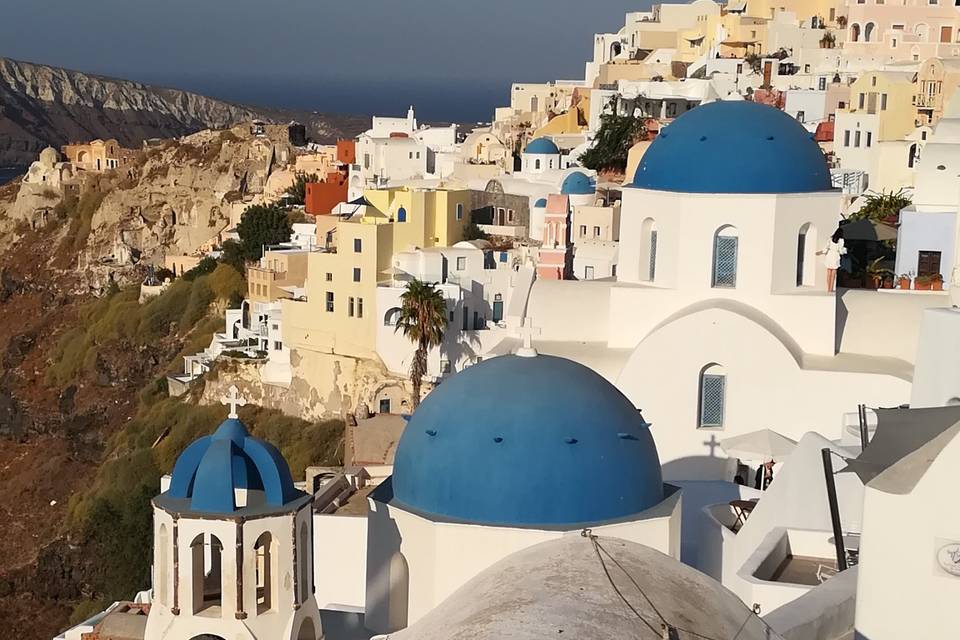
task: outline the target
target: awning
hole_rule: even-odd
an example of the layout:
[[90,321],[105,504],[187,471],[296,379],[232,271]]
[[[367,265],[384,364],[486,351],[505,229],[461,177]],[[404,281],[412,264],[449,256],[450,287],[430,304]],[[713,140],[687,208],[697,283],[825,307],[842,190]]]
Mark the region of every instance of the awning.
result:
[[896,228],[890,225],[881,222],[864,219],[850,222],[842,226],[845,240],[885,241],[896,240],[898,236]]
[[[878,422],[874,436],[858,457],[847,461],[847,467],[839,473],[855,472],[865,484],[916,451],[923,447],[960,422],[960,406],[915,409],[877,409]],[[922,476],[925,468],[918,470]]]

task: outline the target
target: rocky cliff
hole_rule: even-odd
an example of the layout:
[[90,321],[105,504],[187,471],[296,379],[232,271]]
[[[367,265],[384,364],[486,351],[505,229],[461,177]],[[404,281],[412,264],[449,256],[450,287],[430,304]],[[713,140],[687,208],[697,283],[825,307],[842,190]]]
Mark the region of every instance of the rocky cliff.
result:
[[71,141],[84,141],[100,138],[116,138],[123,146],[134,147],[149,138],[172,138],[204,129],[220,129],[257,118],[278,122],[297,120],[305,124],[309,135],[319,142],[328,142],[340,137],[353,137],[367,126],[367,118],[304,113],[242,106],[179,90],[149,86],[141,83],[104,77],[48,66],[0,58],[0,166],[29,165],[45,146],[59,147]]

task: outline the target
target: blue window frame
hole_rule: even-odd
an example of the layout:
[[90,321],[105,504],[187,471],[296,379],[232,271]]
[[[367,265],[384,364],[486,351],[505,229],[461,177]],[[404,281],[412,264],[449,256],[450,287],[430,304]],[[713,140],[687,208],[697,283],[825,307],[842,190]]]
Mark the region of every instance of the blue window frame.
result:
[[397,222],[406,222],[407,212],[404,207],[400,207],[397,212]]

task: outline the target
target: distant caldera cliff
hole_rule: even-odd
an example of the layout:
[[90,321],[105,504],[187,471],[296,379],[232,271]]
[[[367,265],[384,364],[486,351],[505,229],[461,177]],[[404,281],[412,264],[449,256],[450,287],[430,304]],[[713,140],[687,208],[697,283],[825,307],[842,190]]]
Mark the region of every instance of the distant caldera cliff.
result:
[[353,137],[368,127],[369,118],[361,116],[341,116],[279,110],[238,105],[192,93],[4,58],[0,58],[0,166],[29,165],[46,145],[58,147],[72,141],[84,141],[99,138],[116,138],[123,146],[133,147],[150,138],[172,138],[205,129],[217,129],[258,118],[275,122],[300,121],[307,127],[308,135],[319,142],[330,142],[341,137]]

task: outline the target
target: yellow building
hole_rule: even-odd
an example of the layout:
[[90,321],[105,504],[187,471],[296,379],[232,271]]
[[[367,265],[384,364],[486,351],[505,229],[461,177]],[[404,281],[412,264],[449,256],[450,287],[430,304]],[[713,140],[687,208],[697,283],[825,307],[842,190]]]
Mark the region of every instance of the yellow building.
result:
[[303,287],[307,274],[307,267],[309,252],[302,250],[267,250],[258,264],[247,268],[248,298],[251,302],[260,303],[268,303],[280,299],[293,297],[288,288]]
[[909,72],[870,71],[862,74],[850,87],[850,101],[847,110],[851,114],[867,116],[876,115],[876,125],[873,129],[876,141],[901,140],[916,127],[916,114],[913,104],[916,87],[913,74]]
[[942,117],[945,106],[960,85],[960,58],[930,58],[923,62],[917,74],[915,101],[918,125],[933,125]]
[[534,132],[532,138],[569,135],[582,133],[587,127],[589,121],[590,107],[590,96],[577,93],[575,97],[576,102],[568,111],[553,118],[546,124]]
[[393,188],[365,191],[364,198],[371,204],[365,207],[361,215],[337,223],[332,237],[336,246],[310,253],[307,260],[306,301],[283,300],[283,341],[292,348],[362,358],[376,358],[376,323],[383,320],[375,317],[377,283],[388,279],[394,253],[418,247],[449,246],[461,240],[468,218],[470,193],[466,190],[436,190]]
[[130,149],[126,149],[120,146],[117,140],[113,139],[103,140],[98,139],[89,143],[83,144],[70,144],[62,146],[62,151],[68,161],[72,163],[74,167],[85,171],[102,172],[112,169],[118,169],[123,168],[131,164],[135,158],[136,152]]

